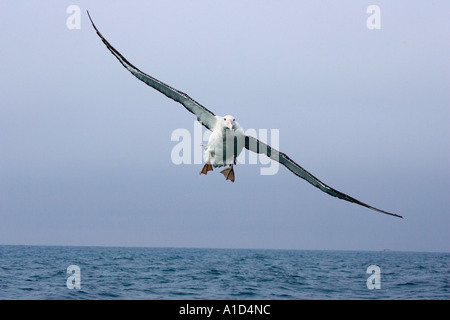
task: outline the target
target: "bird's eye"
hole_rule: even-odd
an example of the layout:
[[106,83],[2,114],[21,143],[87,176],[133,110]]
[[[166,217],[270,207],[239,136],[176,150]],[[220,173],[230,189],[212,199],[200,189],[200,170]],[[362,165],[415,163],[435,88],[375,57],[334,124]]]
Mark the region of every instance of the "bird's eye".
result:
[[233,118],[233,123],[235,120],[235,118]]
[[222,119],[225,121],[226,121],[226,118]]

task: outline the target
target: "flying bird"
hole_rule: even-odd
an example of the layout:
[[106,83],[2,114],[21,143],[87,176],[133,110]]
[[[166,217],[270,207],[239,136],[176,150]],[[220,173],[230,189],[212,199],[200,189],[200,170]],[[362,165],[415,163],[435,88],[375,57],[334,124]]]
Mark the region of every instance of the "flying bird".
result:
[[244,148],[257,153],[262,153],[266,155],[271,159],[278,162],[284,166],[297,176],[305,180],[322,191],[330,195],[365,207],[378,212],[397,217],[402,218],[402,216],[379,209],[362,202],[327,185],[315,177],[299,165],[285,154],[251,136],[245,134],[243,129],[232,115],[218,116],[184,93],[141,71],[132,64],[104,38],[95,25],[88,11],[87,13],[92,25],[98,35],[107,48],[132,75],[171,99],[183,105],[187,110],[195,115],[197,119],[203,126],[212,131],[208,143],[205,147],[205,162],[199,174],[206,174],[215,167],[226,167],[220,172],[225,176],[226,180],[235,181],[234,167],[237,158]]

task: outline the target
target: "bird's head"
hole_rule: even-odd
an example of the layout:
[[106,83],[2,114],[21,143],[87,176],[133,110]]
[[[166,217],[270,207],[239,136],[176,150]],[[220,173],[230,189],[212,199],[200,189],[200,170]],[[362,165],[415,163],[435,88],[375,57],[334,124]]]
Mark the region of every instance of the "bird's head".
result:
[[228,128],[231,131],[235,129],[235,118],[231,115],[227,115],[223,117],[222,121],[222,125],[224,128]]

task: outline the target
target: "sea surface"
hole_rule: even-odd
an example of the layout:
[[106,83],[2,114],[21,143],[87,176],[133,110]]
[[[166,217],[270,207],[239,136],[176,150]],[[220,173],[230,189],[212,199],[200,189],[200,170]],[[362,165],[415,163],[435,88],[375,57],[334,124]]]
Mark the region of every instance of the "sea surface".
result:
[[218,300],[251,300],[344,299],[418,299],[422,300],[435,299],[448,300],[450,296],[449,278],[450,274],[450,253],[429,253],[382,251],[347,251],[223,249],[168,248],[99,247],[45,246],[19,246],[5,245],[0,247],[0,299],[12,300],[17,299],[35,300],[52,299],[66,300],[79,299],[107,300],[111,299]]

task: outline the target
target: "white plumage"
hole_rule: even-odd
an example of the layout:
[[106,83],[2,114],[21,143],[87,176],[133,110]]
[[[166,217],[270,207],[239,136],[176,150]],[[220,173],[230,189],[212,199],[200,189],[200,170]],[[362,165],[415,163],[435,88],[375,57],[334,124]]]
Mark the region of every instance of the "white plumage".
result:
[[215,116],[216,122],[212,130],[208,143],[205,148],[205,164],[199,174],[207,174],[207,172],[213,170],[212,167],[215,167],[230,166],[220,172],[223,173],[227,180],[234,182],[234,174],[233,165],[236,164],[236,159],[243,150],[245,141],[245,135],[243,130],[237,122],[234,117],[230,115],[227,115],[223,117]]

